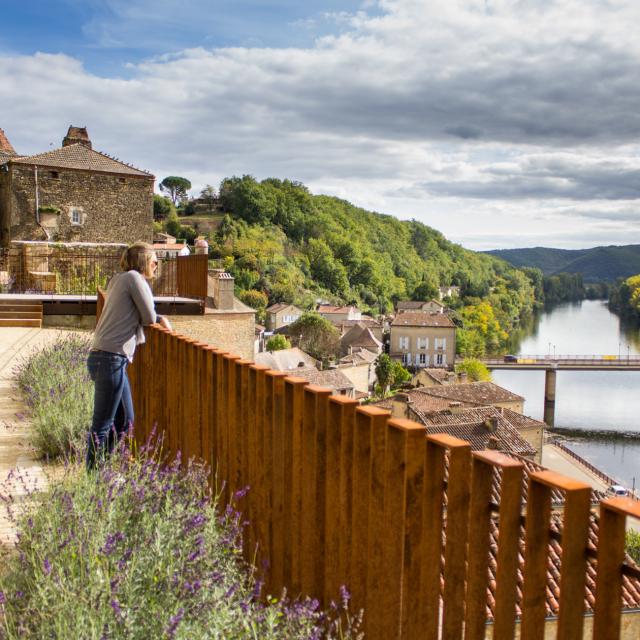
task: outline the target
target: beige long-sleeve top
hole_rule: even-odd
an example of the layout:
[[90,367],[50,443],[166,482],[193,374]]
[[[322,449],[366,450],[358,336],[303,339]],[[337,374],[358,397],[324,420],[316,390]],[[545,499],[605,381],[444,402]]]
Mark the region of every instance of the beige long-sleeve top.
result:
[[99,321],[96,327],[92,348],[113,353],[124,355],[131,361],[137,344],[143,344],[145,339],[142,327],[153,323],[157,321],[152,291],[144,277],[139,272],[132,270],[114,275],[107,288],[105,304]]

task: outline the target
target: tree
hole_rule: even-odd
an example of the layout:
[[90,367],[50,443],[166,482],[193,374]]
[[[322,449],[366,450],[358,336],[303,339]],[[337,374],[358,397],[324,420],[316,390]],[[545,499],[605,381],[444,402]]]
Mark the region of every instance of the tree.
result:
[[479,360],[472,358],[465,358],[463,361],[455,366],[456,373],[466,373],[469,381],[473,382],[480,381],[487,381],[491,380],[491,374],[488,368]]
[[626,534],[626,551],[633,559],[636,563],[640,564],[640,534],[632,530],[628,530]]
[[266,346],[266,351],[270,352],[287,349],[291,348],[291,344],[284,335],[278,334],[273,336],[267,341]]
[[166,220],[173,212],[175,215],[175,207],[169,198],[154,193],[153,200],[153,216],[154,220],[159,221]]
[[289,325],[289,334],[293,340],[297,340],[297,343],[300,348],[311,355],[315,358],[324,361],[337,354],[340,338],[338,330],[326,319],[315,312],[307,312],[300,317],[297,321]]
[[217,193],[215,189],[212,185],[208,184],[200,191],[200,198],[207,204],[209,212],[213,211],[213,208],[216,203],[217,199]]
[[377,379],[383,393],[386,394],[390,388],[393,377],[393,362],[387,353],[383,353],[378,356],[376,362],[375,371]]
[[175,205],[186,197],[188,192],[192,186],[190,181],[184,177],[174,176],[168,176],[162,180],[159,186],[161,191],[168,193],[174,205]]
[[394,361],[393,363],[391,387],[395,389],[399,387],[403,384],[411,379],[411,375],[409,371],[398,361]]

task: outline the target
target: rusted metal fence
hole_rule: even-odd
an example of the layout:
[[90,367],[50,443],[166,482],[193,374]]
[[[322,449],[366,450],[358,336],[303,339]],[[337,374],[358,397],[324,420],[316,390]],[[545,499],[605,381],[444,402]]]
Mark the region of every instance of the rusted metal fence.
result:
[[[488,614],[493,620],[493,639],[512,639],[518,623],[523,639],[542,640],[549,611],[546,599],[550,542],[560,546],[562,557],[558,580],[557,639],[582,639],[588,571],[597,568],[597,593],[592,620],[595,640],[619,638],[623,580],[638,580],[640,572],[624,562],[624,528],[627,515],[640,516],[640,503],[622,497],[603,501],[600,507],[599,541],[596,549],[591,538],[590,487],[547,471],[531,473],[525,515],[521,496],[523,463],[494,451],[472,452],[468,443],[446,435],[426,436],[423,425],[391,418],[387,411],[340,396],[331,396],[329,391],[153,325],[147,332],[147,342],[138,349],[130,374],[136,410],[136,438],[144,442],[156,424],[168,455],[203,458],[226,483],[221,496],[224,505],[248,487],[249,491],[236,504],[250,523],[245,536],[246,556],[266,568],[267,593],[305,594],[318,598],[324,606],[339,598],[341,584],[352,592],[352,608],[363,608],[365,637],[375,640],[485,638]],[[551,494],[559,489],[566,496],[562,518],[552,515]]]
[[[98,288],[106,289],[109,279],[120,270],[121,249],[102,250],[62,247],[55,246],[48,247],[0,249],[0,293],[32,293],[58,295],[96,295]],[[152,282],[152,289],[155,296],[194,298],[204,300],[207,295],[208,268],[206,255],[168,256],[160,258],[156,277]]]

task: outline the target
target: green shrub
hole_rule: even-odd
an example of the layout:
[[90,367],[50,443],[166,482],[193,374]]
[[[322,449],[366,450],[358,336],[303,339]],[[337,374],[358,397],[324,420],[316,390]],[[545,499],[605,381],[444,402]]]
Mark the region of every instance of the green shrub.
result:
[[32,495],[31,509],[16,520],[21,529],[15,553],[8,557],[0,581],[3,638],[81,638],[88,640],[106,638],[182,638],[285,639],[355,638],[346,609],[347,595],[343,593],[344,607],[338,607],[331,617],[317,610],[317,601],[288,602],[269,597],[266,605],[260,602],[260,583],[252,580],[252,571],[241,558],[242,517],[232,507],[219,514],[209,494],[205,470],[197,464],[181,470],[179,461],[164,467],[160,464],[158,450],[128,451],[125,444],[102,469],[91,474],[76,470],[45,492]]
[[468,380],[469,382],[482,381],[491,381],[491,373],[484,363],[479,360],[471,358],[465,358],[462,362],[455,365],[455,370],[457,374],[463,372],[467,374]]
[[640,565],[640,533],[632,530],[628,530],[626,534],[626,551],[633,559],[636,563]]
[[61,334],[54,343],[31,355],[20,364],[16,372],[17,384],[28,408],[33,428],[33,444],[41,457],[52,458],[82,456],[93,409],[93,384],[88,375],[86,361],[90,345],[90,335],[74,333]]
[[266,351],[270,352],[287,349],[291,349],[291,344],[285,336],[281,334],[276,334],[270,338],[267,342],[265,347]]

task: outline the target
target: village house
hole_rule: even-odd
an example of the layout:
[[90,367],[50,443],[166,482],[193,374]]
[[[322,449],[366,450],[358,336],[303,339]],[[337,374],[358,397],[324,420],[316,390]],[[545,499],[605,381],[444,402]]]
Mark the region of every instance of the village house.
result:
[[446,313],[405,312],[397,315],[390,325],[390,350],[389,354],[392,359],[399,360],[406,366],[413,366],[417,368],[430,367],[444,367],[453,366],[455,358],[456,342],[456,326]]
[[439,287],[439,297],[441,300],[445,298],[450,298],[459,297],[460,293],[460,286],[450,285],[448,286],[443,286]]
[[34,155],[18,155],[4,133],[0,129],[0,247],[8,247],[13,240],[55,241],[59,242],[128,243],[140,240],[152,241],[153,198],[154,176],[103,153],[93,150],[86,128],[70,126],[60,148]]
[[423,387],[468,382],[467,375],[465,372],[456,373],[456,372],[441,368],[429,368],[421,368],[411,379],[411,385],[414,387]]
[[413,312],[444,313],[447,308],[445,305],[433,299],[428,301],[399,301],[396,306],[396,313]]
[[272,305],[266,309],[266,328],[268,332],[273,332],[298,320],[304,311],[295,305],[281,302]]
[[360,310],[354,306],[340,306],[342,307],[324,304],[320,304],[317,308],[317,313],[333,323],[336,324],[342,321],[358,321],[362,319],[362,315]]
[[347,355],[365,349],[369,351],[377,356],[383,351],[383,344],[364,323],[358,322],[348,330],[340,339],[340,344],[341,356]]
[[363,326],[369,329],[377,341],[383,344],[384,338],[384,332],[383,325],[372,317],[362,314],[360,320],[342,320],[332,321],[332,323],[338,330],[341,336],[345,336],[352,328],[358,325]]
[[175,237],[165,233],[155,233],[153,240],[153,247],[156,253],[159,258],[170,257],[175,257],[179,255],[189,255],[190,251],[185,241],[178,243]]
[[523,413],[525,399],[521,396],[510,391],[492,382],[486,381],[479,381],[445,385],[436,385],[417,388],[416,392],[445,400],[449,402],[461,403],[467,406],[490,406],[509,409],[518,413]]
[[271,352],[266,351],[256,354],[254,359],[257,364],[264,365],[275,371],[293,371],[299,369],[312,367],[317,368],[320,363],[309,354],[297,347],[293,347],[288,349],[283,349]]
[[337,367],[353,384],[357,393],[362,396],[369,396],[370,393],[377,381],[375,366],[377,355],[365,348],[353,351],[338,361]]

